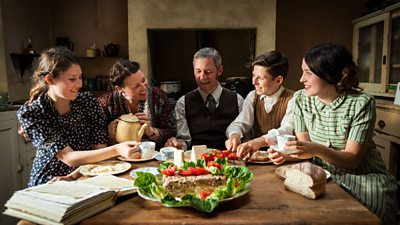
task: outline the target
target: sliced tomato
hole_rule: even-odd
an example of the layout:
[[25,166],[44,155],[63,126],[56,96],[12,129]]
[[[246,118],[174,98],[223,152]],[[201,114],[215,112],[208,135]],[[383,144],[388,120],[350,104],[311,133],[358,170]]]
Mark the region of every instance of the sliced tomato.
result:
[[220,171],[222,169],[222,165],[215,162],[213,161],[209,161],[211,162],[207,162],[207,167],[211,167],[212,166],[217,167]]
[[214,155],[207,153],[203,153],[202,158],[204,158],[206,162],[213,161],[214,161]]
[[209,192],[202,191],[199,193],[200,197],[201,200],[205,200],[210,194]]
[[201,175],[201,170],[200,172],[197,168],[193,167],[188,167],[187,170],[188,170],[194,175]]
[[178,174],[179,172],[179,175],[184,176],[193,176],[194,174],[189,170],[179,170]]
[[228,157],[231,152],[228,150],[223,150],[222,153],[224,156],[224,157]]
[[175,174],[176,170],[176,166],[173,166],[173,168],[170,164],[170,166],[167,167],[169,168],[164,169],[160,172],[163,172],[161,173],[167,176],[173,176]]
[[213,149],[212,152],[214,155],[217,154],[221,154],[222,153],[221,150],[215,149]]
[[204,168],[200,167],[196,167],[197,170],[200,176],[201,175],[209,174],[209,171]]
[[224,158],[225,156],[221,153],[216,153],[215,155],[214,153],[214,158]]
[[240,184],[237,178],[234,179],[235,185],[234,183],[235,187],[238,187]]
[[231,153],[228,155],[228,159],[231,160],[237,160],[238,158],[236,153]]

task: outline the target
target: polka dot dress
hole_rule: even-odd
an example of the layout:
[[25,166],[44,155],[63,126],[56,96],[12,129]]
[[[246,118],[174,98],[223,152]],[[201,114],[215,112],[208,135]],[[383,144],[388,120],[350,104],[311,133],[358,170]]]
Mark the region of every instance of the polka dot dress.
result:
[[78,98],[71,102],[71,112],[61,116],[56,110],[50,97],[46,94],[41,95],[31,103],[23,105],[18,111],[17,115],[22,127],[31,140],[37,150],[32,169],[28,186],[35,186],[46,182],[56,176],[65,176],[72,172],[75,168],[69,167],[68,165],[57,159],[55,155],[69,145],[74,151],[87,150],[93,149],[93,145],[107,143],[107,137],[105,119],[96,99],[88,92],[78,93]]

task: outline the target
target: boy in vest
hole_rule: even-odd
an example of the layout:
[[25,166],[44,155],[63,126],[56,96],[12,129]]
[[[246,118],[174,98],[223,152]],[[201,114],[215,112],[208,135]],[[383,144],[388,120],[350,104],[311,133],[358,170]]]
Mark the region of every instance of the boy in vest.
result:
[[[282,84],[288,72],[288,59],[278,51],[270,51],[259,56],[252,62],[253,70],[253,75],[252,82],[255,89],[248,94],[243,105],[243,109],[235,120],[229,126],[226,131],[226,135],[228,138],[225,143],[227,149],[233,151],[237,150],[237,154],[239,158],[246,159],[250,158],[252,154],[262,147],[273,145],[276,143],[276,136],[282,134],[293,134],[293,125],[291,108],[293,91],[284,88]],[[244,143],[240,143],[243,136],[252,130],[253,128],[253,139]]]
[[222,61],[220,55],[216,49],[212,48],[203,48],[194,54],[193,63],[195,78],[198,88],[190,92],[178,99],[175,108],[175,114],[177,125],[177,137],[172,137],[166,142],[165,146],[172,146],[181,149],[187,149],[194,145],[207,145],[207,148],[224,149],[226,140],[225,131],[228,126],[237,116],[242,108],[243,98],[238,94],[222,87],[217,80],[221,75],[223,70]]

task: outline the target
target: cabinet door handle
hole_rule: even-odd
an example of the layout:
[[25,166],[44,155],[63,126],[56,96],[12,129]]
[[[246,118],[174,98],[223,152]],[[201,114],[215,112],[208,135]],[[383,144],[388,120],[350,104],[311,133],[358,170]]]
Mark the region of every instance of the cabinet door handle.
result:
[[382,129],[386,126],[385,122],[383,120],[379,120],[378,123],[379,128]]
[[23,166],[19,164],[19,165],[16,166],[16,172],[18,172],[18,173],[22,171],[23,170]]
[[382,58],[382,64],[385,65],[386,65],[386,56],[385,54]]

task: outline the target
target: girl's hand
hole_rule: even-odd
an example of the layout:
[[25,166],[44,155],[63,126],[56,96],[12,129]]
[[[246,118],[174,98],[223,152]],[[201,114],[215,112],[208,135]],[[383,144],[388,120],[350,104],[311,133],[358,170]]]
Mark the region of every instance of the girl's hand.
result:
[[140,143],[136,141],[127,141],[125,142],[124,142],[114,145],[116,150],[119,155],[125,158],[130,159],[137,159],[141,157],[141,154],[139,146]]
[[82,174],[78,171],[80,171],[80,167],[78,167],[78,168],[74,170],[74,171],[69,174],[65,176],[60,176],[54,177],[46,183],[54,183],[54,182],[63,180],[66,181],[72,181],[76,180],[82,176]]

